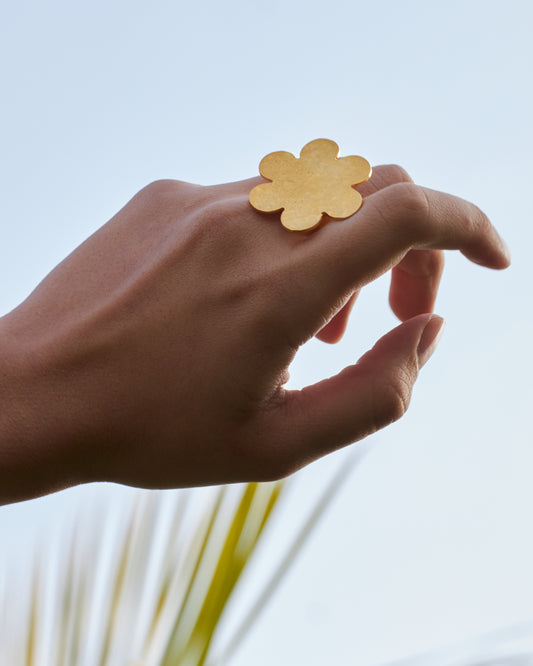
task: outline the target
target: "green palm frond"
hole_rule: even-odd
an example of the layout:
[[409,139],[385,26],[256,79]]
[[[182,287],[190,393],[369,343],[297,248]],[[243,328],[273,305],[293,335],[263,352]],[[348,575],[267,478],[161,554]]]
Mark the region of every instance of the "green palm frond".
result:
[[[16,622],[21,630],[13,640],[15,644],[9,666],[38,666],[42,664],[42,645],[48,645],[46,662],[52,666],[76,666],[90,662],[97,666],[217,666],[228,661],[250,629],[351,468],[346,462],[321,496],[255,603],[246,615],[244,621],[217,657],[212,654],[215,636],[225,609],[284,493],[288,482],[256,483],[201,490],[198,494],[207,502],[201,511],[190,500],[194,492],[189,490],[174,492],[139,491],[121,514],[115,512],[114,522],[98,520],[93,534],[86,521],[78,517],[67,548],[62,548],[55,578],[43,564],[41,550],[37,555],[24,618]],[[0,646],[3,641],[7,625],[0,624]],[[52,593],[53,603],[43,604],[44,598]]]
[[293,541],[286,550],[286,553],[264,586],[252,608],[247,612],[244,620],[237,630],[223,653],[219,658],[220,663],[227,663],[245,638],[289,570],[311,533],[342,486],[343,482],[348,478],[355,465],[359,460],[359,456],[352,456],[337,472],[332,478],[320,497],[315,502],[314,507],[296,535]]
[[179,617],[160,666],[171,666],[178,663],[204,664],[218,622],[229,598],[246,564],[254,550],[263,529],[281,493],[282,485],[278,484],[249,484],[245,486],[235,511],[228,521],[225,537],[216,553],[215,566],[205,592],[201,597],[194,600],[196,620],[191,631],[186,633],[180,630]]
[[39,619],[39,606],[41,591],[41,575],[40,562],[36,560],[34,571],[29,612],[28,632],[26,640],[26,645],[25,666],[36,666],[37,662],[36,658],[37,630]]

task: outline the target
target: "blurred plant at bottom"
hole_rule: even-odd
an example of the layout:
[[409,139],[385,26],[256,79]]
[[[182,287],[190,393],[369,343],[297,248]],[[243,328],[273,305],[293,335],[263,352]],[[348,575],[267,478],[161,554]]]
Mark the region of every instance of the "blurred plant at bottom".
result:
[[20,594],[13,582],[4,595],[4,620],[0,624],[0,664],[16,666],[216,666],[227,663],[261,612],[324,511],[355,464],[366,453],[363,446],[352,458],[352,464],[342,464],[295,533],[291,543],[282,547],[283,554],[242,621],[213,656],[213,640],[226,606],[245,567],[251,558],[287,486],[288,481],[216,488],[207,493],[207,505],[200,510],[190,499],[195,491],[137,491],[115,523],[93,511],[86,520],[80,513],[66,548],[63,539],[58,553],[47,562],[42,548],[36,550],[27,604],[15,603]]
[[[8,578],[0,605],[0,666],[207,666],[227,665],[253,626],[327,507],[368,449],[361,445],[341,465],[314,503],[308,515],[296,529],[290,544],[279,544],[282,554],[247,610],[240,625],[231,627],[231,636],[221,636],[221,620],[239,580],[291,482],[280,482],[204,489],[205,506],[198,506],[194,490],[174,491],[138,491],[112,519],[91,507],[86,518],[79,511],[70,539],[62,539],[47,561],[45,548],[37,549],[26,603],[16,580]],[[463,644],[390,662],[387,666],[533,666],[533,624],[501,629]]]

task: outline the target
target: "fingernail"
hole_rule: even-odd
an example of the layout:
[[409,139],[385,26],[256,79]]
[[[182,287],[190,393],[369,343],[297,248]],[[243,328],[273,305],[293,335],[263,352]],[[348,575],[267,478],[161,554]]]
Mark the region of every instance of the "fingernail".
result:
[[419,369],[427,362],[435,350],[442,336],[444,329],[444,319],[436,315],[432,315],[425,327],[422,334],[417,349]]

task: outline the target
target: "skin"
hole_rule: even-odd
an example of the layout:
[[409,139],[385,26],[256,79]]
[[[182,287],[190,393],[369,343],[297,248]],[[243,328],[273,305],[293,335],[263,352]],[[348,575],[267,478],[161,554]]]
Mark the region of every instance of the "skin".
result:
[[[362,207],[351,219],[330,222],[312,233],[290,233],[280,225],[279,215],[260,214],[249,205],[248,193],[262,178],[210,187],[161,180],[143,189],[114,217],[57,266],[20,306],[0,320],[0,400],[0,503],[22,500],[79,483],[102,480],[146,487],[174,487],[281,478],[317,458],[368,435],[398,419],[406,410],[419,369],[434,351],[443,320],[431,315],[443,266],[443,249],[459,250],[470,260],[492,269],[508,267],[508,250],[486,217],[476,206],[450,195],[416,186],[402,168],[388,165],[375,168],[371,180],[357,188],[365,199]],[[299,391],[286,391],[287,369],[299,346],[315,335],[330,344],[340,339],[360,288],[391,270],[390,305],[401,322],[356,363],[334,377]]]

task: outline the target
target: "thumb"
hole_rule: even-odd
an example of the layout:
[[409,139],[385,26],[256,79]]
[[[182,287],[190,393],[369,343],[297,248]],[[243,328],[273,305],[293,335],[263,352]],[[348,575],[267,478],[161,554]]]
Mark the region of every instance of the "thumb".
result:
[[434,351],[442,333],[444,321],[441,317],[429,314],[422,314],[406,321],[381,338],[356,364],[348,367],[335,376],[298,391],[287,391],[280,413],[282,434],[278,441],[283,445],[276,449],[284,459],[286,468],[292,471],[321,456],[373,433],[400,418],[406,411],[418,372]]

